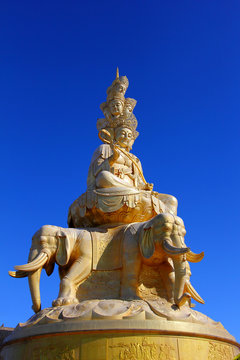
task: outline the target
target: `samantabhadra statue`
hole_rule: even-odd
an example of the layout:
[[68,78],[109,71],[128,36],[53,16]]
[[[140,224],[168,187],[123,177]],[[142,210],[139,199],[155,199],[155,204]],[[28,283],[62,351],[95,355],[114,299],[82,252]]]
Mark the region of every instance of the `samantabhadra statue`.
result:
[[[203,304],[203,300],[191,284],[190,279],[191,274],[189,262],[200,262],[205,254],[195,254],[185,243],[186,232],[183,220],[177,214],[177,200],[174,196],[160,193],[153,188],[153,184],[145,180],[140,160],[131,152],[134,143],[139,134],[137,130],[137,120],[133,113],[137,100],[124,97],[129,84],[126,76],[119,76],[118,69],[116,78],[107,90],[107,99],[100,107],[105,117],[97,120],[98,135],[102,143],[94,152],[89,168],[86,192],[73,202],[69,209],[68,220],[69,229],[47,225],[43,226],[34,234],[27,264],[15,266],[16,271],[9,271],[10,276],[18,278],[28,277],[33,309],[37,314],[21,327],[45,323],[51,318],[51,322],[69,319],[76,319],[83,324],[86,319],[93,322],[95,318],[108,319],[118,319],[117,328],[124,326],[124,319],[138,318],[140,314],[144,314],[144,319],[167,320],[208,326],[213,328],[215,332],[228,334],[221,325],[192,309],[193,305],[191,299]],[[50,275],[56,262],[59,266],[60,286],[58,297],[52,302],[52,308],[41,310],[39,283],[42,268]],[[221,359],[230,359],[233,351],[229,346],[229,356]],[[121,355],[120,359],[129,359]]]
[[[112,242],[116,242],[116,253],[113,245],[111,257],[118,257],[121,250],[121,273],[119,298],[125,300],[146,299],[138,293],[139,277],[142,264],[157,267],[164,283],[167,301],[179,307],[190,301],[191,297],[203,304],[202,299],[193,288],[190,282],[190,269],[188,261],[197,262],[203,258],[203,254],[194,254],[185,244],[184,237],[186,233],[183,221],[177,214],[177,199],[170,195],[163,194],[153,191],[153,184],[149,184],[144,177],[140,160],[130,152],[137,136],[137,121],[133,113],[133,109],[136,104],[136,100],[123,97],[128,85],[127,77],[118,75],[107,92],[107,102],[100,105],[106,118],[98,120],[97,125],[99,136],[103,143],[94,152],[89,169],[87,183],[87,191],[82,195],[70,206],[68,219],[69,229],[60,228],[55,226],[43,226],[33,237],[28,264],[15,267],[18,271],[8,273],[14,277],[24,277],[28,276],[34,311],[38,312],[41,308],[39,288],[40,273],[43,267],[49,276],[53,270],[55,262],[59,265],[60,279],[60,289],[58,298],[53,301],[53,306],[66,305],[78,303],[77,292],[78,287],[91,273],[98,264],[93,265],[93,247],[104,246],[104,238],[107,233],[106,247]],[[99,260],[109,268],[108,259],[103,250]]]

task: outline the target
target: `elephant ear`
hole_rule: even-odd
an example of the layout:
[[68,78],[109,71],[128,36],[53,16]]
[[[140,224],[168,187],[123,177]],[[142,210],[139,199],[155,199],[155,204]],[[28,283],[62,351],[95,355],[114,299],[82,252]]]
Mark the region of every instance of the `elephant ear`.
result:
[[155,247],[153,237],[153,231],[151,226],[149,227],[144,227],[142,230],[142,232],[140,238],[140,250],[143,256],[143,257],[148,258],[152,257],[153,254],[155,250]]
[[70,240],[68,234],[62,231],[58,232],[56,235],[57,239],[58,237],[58,242],[56,256],[56,261],[58,265],[63,266],[67,264],[69,260],[71,251]]

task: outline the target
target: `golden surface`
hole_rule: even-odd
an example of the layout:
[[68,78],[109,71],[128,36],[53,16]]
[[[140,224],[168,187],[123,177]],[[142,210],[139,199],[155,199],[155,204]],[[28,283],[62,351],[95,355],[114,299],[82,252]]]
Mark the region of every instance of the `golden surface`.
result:
[[[190,283],[191,270],[188,262],[200,262],[204,254],[194,254],[186,244],[184,239],[186,232],[183,220],[177,216],[177,200],[174,196],[153,191],[153,184],[147,183],[144,177],[140,160],[130,152],[138,134],[136,130],[138,124],[133,112],[137,100],[124,97],[129,83],[127,77],[117,74],[116,78],[107,90],[107,102],[101,105],[105,118],[97,120],[97,128],[104,143],[97,148],[92,156],[87,179],[87,191],[78,198],[70,207],[68,222],[70,228],[66,229],[57,226],[47,225],[41,227],[33,236],[27,264],[14,266],[16,270],[8,273],[14,278],[28,277],[29,286],[33,304],[32,308],[36,313],[41,310],[40,287],[40,275],[43,268],[50,276],[56,262],[59,266],[60,284],[58,297],[51,302],[54,307],[78,303],[84,299],[115,299],[132,300],[139,299],[146,300],[161,299],[179,308],[187,304],[191,307],[191,298],[201,303],[205,302]],[[103,271],[96,275],[96,271]]]
[[116,332],[106,333],[102,332],[95,334],[88,333],[54,334],[29,338],[16,342],[4,347],[1,359],[15,359],[22,360],[26,359],[39,360],[144,360],[231,360],[238,354],[240,349],[236,345],[212,339],[193,337],[150,334],[141,334],[133,330],[126,333]]
[[[185,243],[186,230],[182,219],[177,216],[177,200],[174,196],[153,191],[153,185],[145,180],[140,160],[130,151],[138,135],[136,128],[138,124],[133,112],[137,100],[124,97],[129,83],[126,76],[119,76],[118,70],[116,78],[107,90],[107,99],[100,107],[105,117],[97,120],[97,127],[102,143],[94,152],[89,168],[86,191],[70,206],[68,220],[69,229],[49,225],[43,226],[34,234],[27,264],[15,266],[16,271],[8,272],[14,278],[28,277],[33,306],[36,315],[18,326],[8,339],[3,348],[0,359],[67,360],[231,360],[239,353],[239,345],[223,326],[191,308],[191,298],[202,304],[204,301],[190,283],[191,272],[189,262],[198,262],[202,260],[204,253],[194,254]],[[40,288],[40,275],[43,268],[50,276],[56,262],[59,266],[60,284],[58,298],[52,302],[53,307],[41,311]],[[160,163],[165,164],[162,157]]]

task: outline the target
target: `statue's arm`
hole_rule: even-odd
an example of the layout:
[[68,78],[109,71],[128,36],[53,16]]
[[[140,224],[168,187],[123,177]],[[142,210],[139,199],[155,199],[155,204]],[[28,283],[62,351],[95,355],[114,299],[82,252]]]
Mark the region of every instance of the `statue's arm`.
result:
[[118,159],[120,155],[118,150],[113,146],[111,146],[112,151],[112,155],[108,158],[108,161],[111,168],[113,165]]
[[139,189],[143,190],[147,190],[152,191],[153,187],[153,184],[148,183],[146,184],[143,180],[139,173],[140,170],[143,174],[142,166],[140,161],[135,155],[134,158],[137,163],[139,168],[139,171],[133,163],[133,172],[136,176],[137,182],[136,187]]
[[95,151],[92,157],[91,163],[89,168],[87,182],[87,186],[88,190],[96,188],[95,187],[95,180],[98,174],[102,171],[110,171],[110,167],[111,167],[109,160],[112,156],[113,154],[112,150],[110,146],[106,144],[103,144],[98,147]]

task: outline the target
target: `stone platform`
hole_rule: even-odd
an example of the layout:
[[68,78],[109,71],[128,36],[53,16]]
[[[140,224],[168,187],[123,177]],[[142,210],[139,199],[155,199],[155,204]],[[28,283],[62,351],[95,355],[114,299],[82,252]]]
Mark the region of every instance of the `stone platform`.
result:
[[235,338],[228,333],[221,324],[194,310],[187,308],[181,310],[167,309],[161,315],[161,307],[158,303],[158,316],[156,312],[157,305],[142,301],[100,300],[82,302],[77,305],[45,309],[31,318],[25,323],[20,323],[9,337],[5,339],[4,345],[1,354],[1,360],[19,359],[48,360],[56,359],[61,360],[197,360],[232,360],[240,351],[240,345],[236,342]]

